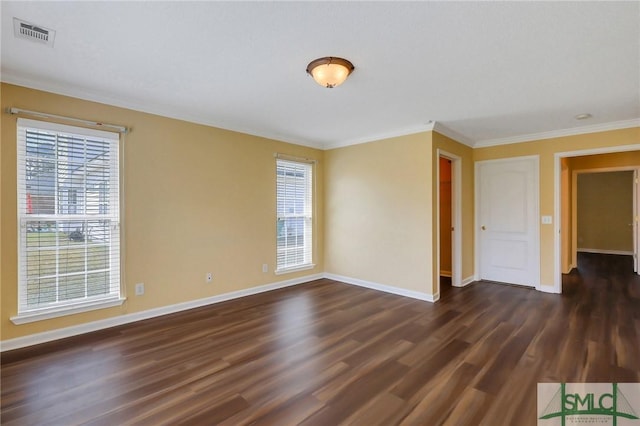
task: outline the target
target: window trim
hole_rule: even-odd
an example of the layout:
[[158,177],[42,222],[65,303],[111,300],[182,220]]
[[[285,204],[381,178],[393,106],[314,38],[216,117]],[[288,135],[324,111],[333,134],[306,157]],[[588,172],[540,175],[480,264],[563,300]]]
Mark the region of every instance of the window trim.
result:
[[118,306],[122,305],[126,301],[126,297],[103,298],[93,301],[84,301],[80,303],[71,304],[64,306],[60,306],[53,308],[46,308],[20,313],[9,318],[14,324],[18,325],[50,319],[70,315]]
[[[39,214],[28,215],[19,198],[17,203],[18,251],[17,314],[9,318],[15,325],[23,324],[122,305],[126,300],[123,290],[123,239],[122,216],[123,209],[122,192],[123,165],[122,160],[122,141],[119,134],[115,132],[49,122],[18,117],[16,129],[17,167],[17,197],[22,196],[21,191],[26,188],[25,176],[21,176],[25,169],[22,163],[27,161],[26,152],[21,151],[26,148],[26,137],[20,133],[28,128],[59,133],[64,133],[87,137],[93,137],[108,140],[115,145],[112,149],[116,156],[115,162],[110,162],[110,168],[117,170],[117,175],[111,183],[117,185],[117,190],[106,195],[110,203],[116,204],[110,215],[99,213],[98,215],[76,214],[67,215],[59,213],[42,215],[42,219],[50,219],[56,221],[72,218],[80,221],[87,220],[109,220],[117,230],[111,231],[117,233],[117,245],[115,255],[109,264],[109,270],[117,274],[117,285],[109,287],[112,291],[115,287],[118,291],[104,295],[91,296],[52,306],[44,306],[28,309],[24,299],[26,288],[26,273],[23,269],[26,265],[26,229],[25,224],[30,220],[39,220]],[[58,197],[57,192],[54,197]]]
[[278,256],[279,250],[277,244],[278,235],[276,231],[276,266],[274,270],[274,275],[282,275],[312,269],[317,265],[314,262],[316,235],[316,218],[315,181],[316,177],[315,168],[315,161],[305,159],[303,160],[292,157],[277,155],[276,158],[276,225],[279,220],[286,218],[283,216],[279,216],[277,207],[278,191],[278,168],[280,162],[287,163],[291,163],[307,167],[310,174],[309,185],[308,189],[310,202],[308,209],[310,215],[296,215],[305,219],[309,219],[310,233],[310,237],[311,241],[308,247],[309,257],[308,262],[283,267],[279,267],[278,262]]
[[275,276],[276,275],[282,275],[295,272],[307,270],[315,268],[316,264],[314,263],[310,263],[308,264],[304,264],[304,265],[287,268],[278,269],[274,271]]

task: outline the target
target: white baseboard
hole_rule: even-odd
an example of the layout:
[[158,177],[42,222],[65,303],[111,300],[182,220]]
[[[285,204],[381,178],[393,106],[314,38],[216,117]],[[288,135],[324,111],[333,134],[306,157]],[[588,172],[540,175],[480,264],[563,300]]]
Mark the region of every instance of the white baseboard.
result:
[[599,249],[583,248],[579,248],[578,247],[577,252],[591,253],[598,254],[624,255],[633,256],[633,251],[611,250]]
[[324,273],[325,278],[371,289],[385,292],[429,302],[436,302],[439,298],[439,294],[434,295],[426,293],[414,291],[372,282],[350,277],[343,276],[329,273]]
[[248,296],[304,283],[323,278],[323,274],[314,274],[250,288],[214,296],[133,313],[73,326],[6,340],[0,342],[0,352],[12,350],[87,333],[165,315]]
[[560,294],[562,292],[556,291],[554,285],[540,285],[535,288],[538,291],[548,293],[556,294]]
[[441,270],[439,274],[442,277],[452,277],[452,273],[451,271],[447,271]]
[[464,287],[476,281],[475,276],[470,276],[462,280],[460,287]]

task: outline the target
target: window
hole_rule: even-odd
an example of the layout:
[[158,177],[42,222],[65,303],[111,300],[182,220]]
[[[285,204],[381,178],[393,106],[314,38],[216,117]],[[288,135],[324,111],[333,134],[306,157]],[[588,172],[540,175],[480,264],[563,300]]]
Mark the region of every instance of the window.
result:
[[119,134],[23,119],[18,119],[18,182],[19,276],[18,317],[11,319],[17,323],[46,318],[96,308],[120,304],[120,277]]
[[312,267],[313,212],[312,205],[312,164],[279,159],[277,159],[277,261],[276,272],[284,272]]

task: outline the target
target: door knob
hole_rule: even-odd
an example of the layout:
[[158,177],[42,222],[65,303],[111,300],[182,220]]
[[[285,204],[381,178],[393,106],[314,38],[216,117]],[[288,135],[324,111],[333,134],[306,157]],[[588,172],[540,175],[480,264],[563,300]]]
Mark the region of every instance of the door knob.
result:
[[483,224],[481,227],[481,228],[483,231],[487,229],[486,228]]

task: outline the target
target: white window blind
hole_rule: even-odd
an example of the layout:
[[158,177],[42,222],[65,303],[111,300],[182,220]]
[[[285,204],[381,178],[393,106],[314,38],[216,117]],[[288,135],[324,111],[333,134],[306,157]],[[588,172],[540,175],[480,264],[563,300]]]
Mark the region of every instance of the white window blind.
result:
[[61,311],[101,302],[120,299],[120,216],[119,193],[119,134],[18,118],[18,183],[19,275],[18,316],[51,311]]
[[277,159],[277,263],[276,272],[281,272],[289,270],[307,267],[312,265],[313,219],[313,187],[312,164],[281,159]]

